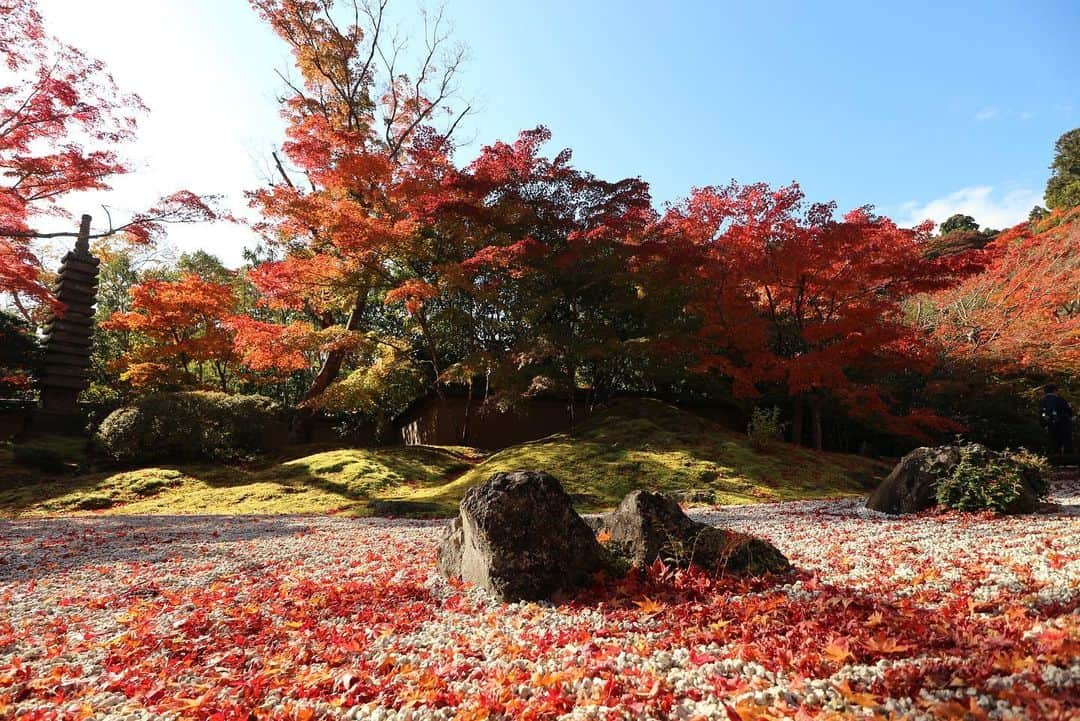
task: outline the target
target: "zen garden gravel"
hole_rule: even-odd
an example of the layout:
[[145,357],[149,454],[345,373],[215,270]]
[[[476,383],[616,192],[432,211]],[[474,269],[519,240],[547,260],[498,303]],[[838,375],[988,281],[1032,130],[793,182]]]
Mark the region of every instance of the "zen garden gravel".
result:
[[575,599],[556,604],[498,604],[474,589],[448,583],[435,572],[436,548],[444,523],[328,517],[94,517],[0,521],[0,718],[27,719],[630,719],[1080,719],[1080,484],[1058,485],[1055,510],[1021,518],[936,512],[902,519],[867,512],[859,499],[713,508],[692,514],[709,522],[768,538],[790,557],[798,571],[785,577],[750,580],[656,567],[618,582],[602,582]]

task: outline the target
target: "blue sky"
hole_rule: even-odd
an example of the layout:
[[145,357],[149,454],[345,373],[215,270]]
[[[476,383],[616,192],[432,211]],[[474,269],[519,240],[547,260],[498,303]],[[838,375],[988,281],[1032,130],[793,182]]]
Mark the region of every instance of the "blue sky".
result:
[[[691,187],[729,181],[801,182],[811,200],[835,199],[843,209],[869,203],[903,223],[968,211],[985,225],[1002,226],[1018,221],[1041,198],[1056,137],[1080,123],[1080,3],[1073,1],[897,3],[879,2],[508,2],[448,0],[445,7],[472,59],[461,78],[462,92],[477,104],[460,160],[467,160],[481,143],[513,138],[518,130],[544,123],[553,131],[552,152],[569,145],[579,166],[609,178],[638,175],[651,182],[658,203],[684,196]],[[142,125],[142,140],[130,151],[142,170],[106,197],[76,199],[80,208],[97,201],[135,209],[150,193],[186,185],[197,191],[221,192],[240,204],[242,190],[262,183],[270,151],[281,130],[274,109],[274,68],[288,65],[286,52],[241,0],[97,0],[93,3],[40,0],[54,32],[108,62],[121,85],[141,93],[154,112]],[[250,237],[238,228],[187,228],[172,235],[178,248],[207,247],[234,263]],[[416,6],[410,0],[395,0],[404,23]]]

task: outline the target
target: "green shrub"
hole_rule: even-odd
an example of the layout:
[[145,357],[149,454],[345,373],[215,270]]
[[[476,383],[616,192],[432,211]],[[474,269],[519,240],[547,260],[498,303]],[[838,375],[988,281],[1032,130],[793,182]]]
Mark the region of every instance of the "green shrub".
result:
[[963,511],[976,511],[989,510],[998,513],[1016,512],[1019,504],[1043,501],[1048,496],[1050,471],[1046,459],[1026,451],[1012,451],[994,452],[977,445],[961,447],[961,461],[950,474],[939,481],[937,488],[937,500],[942,506]]
[[781,412],[779,408],[759,408],[753,409],[747,428],[747,436],[752,447],[759,451],[765,450],[782,439],[785,424],[780,421]]
[[256,395],[231,395],[222,393],[197,391],[149,396],[109,414],[99,427],[95,437],[98,447],[113,460],[134,463],[185,460],[233,460],[261,450],[263,432],[275,419],[278,407],[271,399]]

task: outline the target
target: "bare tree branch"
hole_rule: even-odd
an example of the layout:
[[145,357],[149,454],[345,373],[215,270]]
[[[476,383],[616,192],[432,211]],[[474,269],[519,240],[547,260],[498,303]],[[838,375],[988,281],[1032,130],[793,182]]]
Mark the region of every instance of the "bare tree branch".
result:
[[291,188],[295,189],[295,185],[288,175],[276,151],[272,151],[272,156],[277,169],[287,185]]

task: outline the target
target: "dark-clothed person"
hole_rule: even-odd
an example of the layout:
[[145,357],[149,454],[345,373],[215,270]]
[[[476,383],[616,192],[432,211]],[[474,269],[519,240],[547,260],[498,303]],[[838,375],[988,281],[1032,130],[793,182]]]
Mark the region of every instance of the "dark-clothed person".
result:
[[1068,402],[1059,394],[1056,386],[1048,385],[1045,389],[1045,394],[1040,404],[1040,420],[1050,437],[1050,454],[1073,454],[1072,427],[1074,420],[1074,413]]

